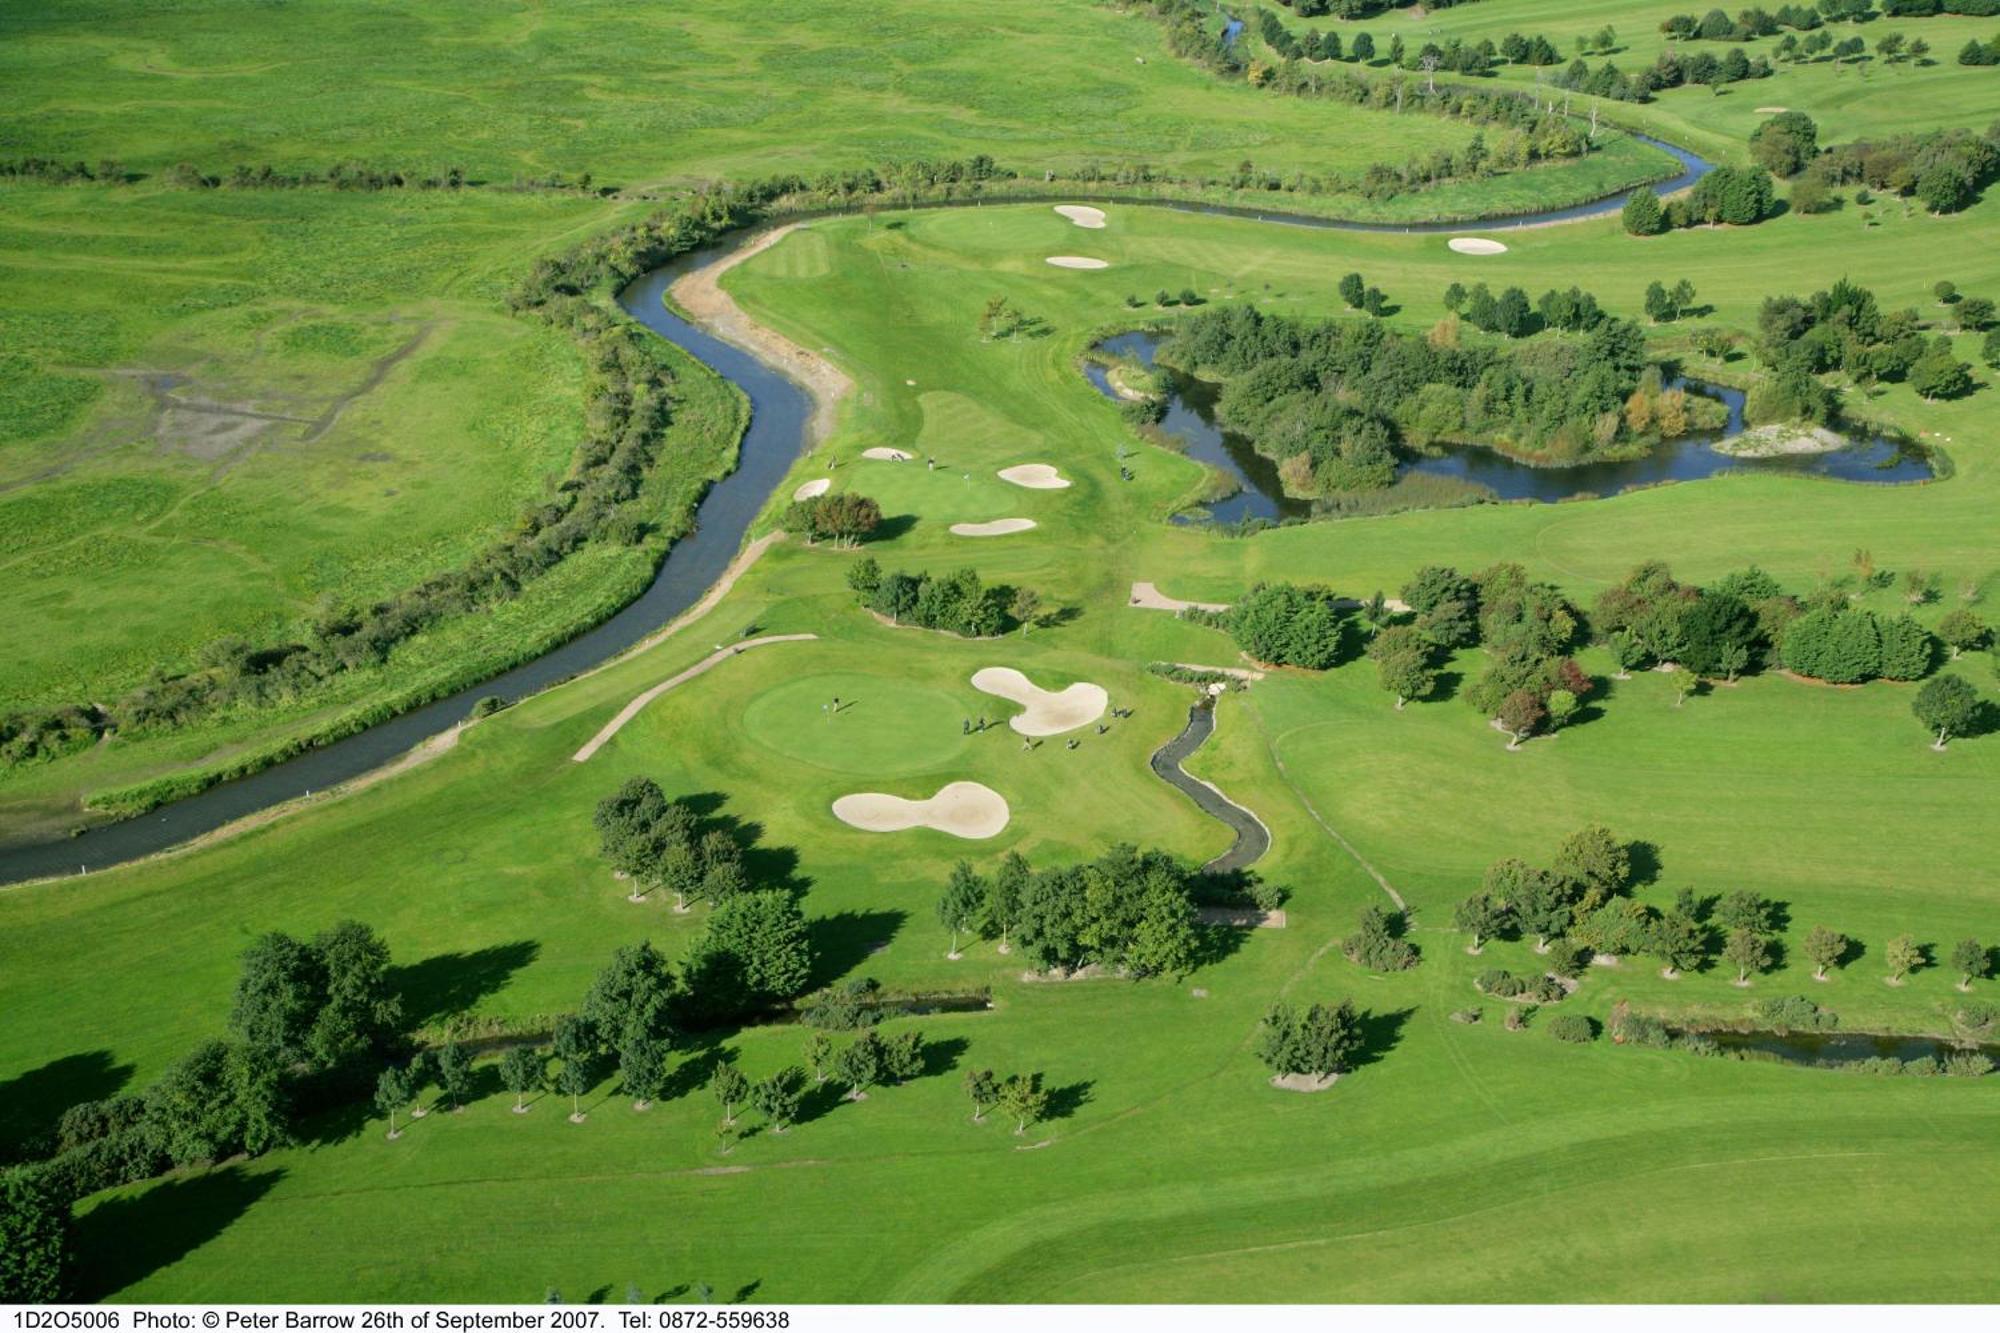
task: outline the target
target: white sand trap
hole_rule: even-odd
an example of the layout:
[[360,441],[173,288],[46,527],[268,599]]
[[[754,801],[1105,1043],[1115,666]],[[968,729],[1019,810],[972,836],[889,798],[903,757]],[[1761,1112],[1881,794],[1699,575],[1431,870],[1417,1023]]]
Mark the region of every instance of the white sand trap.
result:
[[1454,237],[1448,241],[1448,249],[1458,253],[1472,255],[1493,255],[1507,252],[1508,248],[1505,244],[1488,238],[1468,237]]
[[1019,486],[1032,489],[1061,489],[1071,487],[1071,481],[1062,477],[1054,466],[1045,464],[1025,464],[1002,469],[996,474],[1002,479]]
[[1228,611],[1230,604],[1207,603],[1171,598],[1160,592],[1152,582],[1135,582],[1132,586],[1130,601],[1131,606],[1147,609],[1178,612],[1190,609],[1198,609],[1214,612]]
[[953,535],[978,538],[1009,535],[1034,529],[1037,525],[1034,520],[1025,518],[1009,518],[982,522],[952,524],[949,530]]
[[832,482],[831,478],[819,478],[804,483],[797,487],[792,494],[793,501],[803,501],[823,495],[831,488]]
[[883,793],[860,793],[841,796],[832,805],[833,814],[845,824],[871,832],[893,832],[922,826],[971,840],[996,836],[1008,823],[1010,812],[1005,799],[988,787],[974,782],[959,781],[945,785],[931,799],[914,801]]
[[970,680],[976,689],[1021,705],[1025,711],[1010,719],[1009,725],[1018,733],[1028,736],[1052,736],[1088,725],[1100,719],[1108,707],[1108,694],[1103,687],[1087,682],[1078,682],[1057,693],[1038,688],[1019,670],[1003,667],[986,667],[976,672]]
[[1080,227],[1091,229],[1103,229],[1106,225],[1106,216],[1102,209],[1090,206],[1070,205],[1057,205],[1053,210]]
[[1755,108],[1754,114],[1764,115],[1779,114],[1787,112],[1789,108],[1782,106],[1763,106]]
[[1046,259],[1047,264],[1061,268],[1083,270],[1100,270],[1110,267],[1108,262],[1097,258],[1074,256],[1051,256]]
[[864,449],[861,455],[864,459],[898,462],[911,460],[913,456],[911,453],[891,447],[878,446]]

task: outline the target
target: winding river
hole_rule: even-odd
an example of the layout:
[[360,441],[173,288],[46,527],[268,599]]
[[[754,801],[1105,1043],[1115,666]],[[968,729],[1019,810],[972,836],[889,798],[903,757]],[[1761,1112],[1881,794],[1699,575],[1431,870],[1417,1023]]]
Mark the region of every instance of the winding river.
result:
[[[752,408],[736,469],[709,489],[696,511],[696,530],[671,548],[648,590],[609,619],[541,656],[480,683],[327,745],[131,819],[88,829],[75,837],[0,850],[0,885],[101,869],[171,849],[251,815],[365,775],[457,725],[483,696],[517,700],[608,661],[648,637],[703,597],[737,554],[750,523],[803,448],[813,406],[804,390],[773,367],[671,314],[662,299],[668,285],[686,269],[717,260],[726,250],[695,255],[631,282],[617,298],[630,316],[694,356],[744,392]],[[1404,225],[1357,223],[1225,206],[1138,199],[1133,203],[1315,228],[1377,232],[1451,232],[1542,225],[1601,215],[1619,208],[1623,191],[1592,203],[1478,223]],[[1672,192],[1693,183],[1711,167],[1693,154],[1649,138],[1683,164],[1681,175],[1655,188]]]

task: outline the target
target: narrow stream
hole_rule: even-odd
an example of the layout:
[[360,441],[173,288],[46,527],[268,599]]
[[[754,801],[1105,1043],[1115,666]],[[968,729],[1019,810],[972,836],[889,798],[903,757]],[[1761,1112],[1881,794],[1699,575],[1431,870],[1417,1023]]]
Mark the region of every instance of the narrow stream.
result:
[[1154,773],[1190,797],[1198,807],[1230,828],[1236,834],[1233,844],[1222,854],[1201,867],[1205,873],[1220,874],[1243,869],[1258,861],[1270,848],[1270,833],[1254,814],[1230,801],[1215,787],[1185,772],[1180,765],[1212,735],[1215,725],[1214,697],[1205,693],[1190,707],[1187,727],[1153,754],[1148,762]]
[[[1722,432],[1690,435],[1664,443],[1640,458],[1565,466],[1534,466],[1477,445],[1439,446],[1434,452],[1406,457],[1399,472],[1451,476],[1487,488],[1496,499],[1554,502],[1585,495],[1606,496],[1659,483],[1698,480],[1727,472],[1758,471],[1817,476],[1858,483],[1904,483],[1929,480],[1934,473],[1921,449],[1878,435],[1829,452],[1750,458],[1724,453],[1715,446],[1742,431],[1744,394],[1736,389],[1683,379],[1674,384],[1725,402],[1730,415]],[[1098,345],[1101,352],[1163,372],[1168,385],[1168,412],[1159,429],[1183,442],[1187,456],[1219,469],[1241,487],[1236,494],[1207,506],[1207,518],[1218,523],[1310,517],[1313,503],[1285,495],[1274,462],[1255,451],[1249,440],[1219,427],[1215,414],[1221,386],[1156,363],[1155,356],[1164,339],[1142,330],[1110,337]],[[1118,399],[1105,365],[1086,364],[1086,377],[1105,396]]]

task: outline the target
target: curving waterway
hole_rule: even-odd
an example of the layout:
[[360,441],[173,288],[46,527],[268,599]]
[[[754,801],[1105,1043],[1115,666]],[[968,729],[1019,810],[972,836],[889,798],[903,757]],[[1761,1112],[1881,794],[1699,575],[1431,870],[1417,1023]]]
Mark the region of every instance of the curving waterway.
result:
[[[617,297],[627,314],[701,361],[745,393],[752,412],[735,470],[711,487],[697,508],[695,532],[674,544],[647,590],[614,616],[541,656],[473,686],[344,738],[129,820],[94,827],[72,838],[0,849],[0,884],[101,869],[168,850],[258,812],[361,777],[457,725],[480,698],[520,699],[618,656],[695,604],[721,575],[740,548],[749,524],[803,448],[813,409],[807,392],[775,368],[673,315],[662,303],[667,286],[684,271],[718,260],[732,245],[690,256],[630,283]],[[1624,191],[1587,204],[1477,223],[1389,224],[1346,222],[1273,211],[1148,199],[1131,200],[1135,204],[1332,230],[1434,233],[1544,225],[1601,215],[1619,208]],[[1674,156],[1684,167],[1679,176],[1654,188],[1672,192],[1691,184],[1712,168],[1691,152],[1638,135]]]
[[1222,874],[1247,868],[1267,853],[1271,843],[1269,831],[1253,813],[1230,800],[1212,785],[1185,772],[1181,764],[1205,743],[1215,728],[1215,697],[1205,693],[1190,707],[1188,725],[1150,757],[1149,764],[1155,774],[1191,798],[1199,808],[1231,829],[1235,836],[1230,848],[1201,867],[1205,873]]

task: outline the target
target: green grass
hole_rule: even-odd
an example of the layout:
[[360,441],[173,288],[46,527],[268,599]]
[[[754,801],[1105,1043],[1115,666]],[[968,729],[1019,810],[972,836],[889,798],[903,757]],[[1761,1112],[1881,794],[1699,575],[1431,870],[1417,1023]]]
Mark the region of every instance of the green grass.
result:
[[[406,10],[319,0],[284,6],[282,22],[234,4],[112,5],[66,1],[0,19],[0,155],[119,162],[141,182],[129,187],[0,186],[0,610],[17,634],[0,682],[0,712],[109,701],[224,635],[284,643],[323,601],[372,602],[458,564],[501,534],[564,468],[583,423],[578,356],[559,335],[503,314],[499,296],[537,257],[619,223],[693,182],[987,152],[1023,176],[1143,163],[1178,173],[1225,176],[1247,157],[1266,169],[1346,172],[1468,143],[1476,127],[1434,117],[1292,101],[1219,80],[1168,55],[1151,21],[1081,2],[1029,13],[1001,0],[909,0],[890,15],[863,0],[808,0],[750,23],[726,0],[588,11],[463,0]],[[593,551],[491,620],[427,635],[390,665],[294,701],[0,775],[0,838],[34,840],[86,822],[91,800],[150,780],[231,766],[356,710],[376,712],[575,627],[636,590],[638,554]],[[1661,155],[1624,139],[1586,160],[1388,200],[1280,195],[1297,207],[1379,219],[1506,211],[1596,195],[1659,171]],[[459,164],[492,188],[455,194],[171,191],[159,179],[183,160],[224,177],[239,163],[301,172],[349,160],[410,169]],[[503,191],[515,178],[586,172],[626,192],[616,200]],[[283,419],[160,408],[144,376],[181,375],[180,398]],[[660,487],[678,497],[718,465],[720,445],[710,440]]]
[[[1859,69],[1824,60],[1790,66],[1777,60],[1773,49],[1788,30],[1741,45],[1747,57],[1768,56],[1774,76],[1724,85],[1717,93],[1700,87],[1665,90],[1649,104],[1598,101],[1604,115],[1721,160],[1747,160],[1744,141],[1764,117],[1756,108],[1777,106],[1805,112],[1819,122],[1822,144],[1948,126],[1983,129],[2000,115],[2000,80],[1994,69],[1959,66],[1955,55],[1968,39],[1989,40],[1995,35],[1994,19],[1976,17],[1888,18],[1879,15],[1868,23],[1829,25],[1836,42],[1857,35],[1868,43],[1869,57]],[[1630,74],[1650,66],[1669,44],[1659,22],[1675,14],[1703,15],[1714,6],[1661,0],[1522,0],[1504,5],[1465,5],[1421,14],[1394,12],[1356,23],[1297,19],[1280,9],[1297,31],[1312,27],[1338,32],[1346,43],[1356,32],[1369,31],[1385,53],[1389,37],[1401,35],[1412,54],[1428,41],[1492,39],[1496,44],[1509,32],[1550,37],[1568,65],[1578,36],[1593,36],[1608,23],[1618,35],[1617,48],[1608,59]],[[1889,31],[1930,43],[1929,63],[1884,65],[1872,48]],[[1501,65],[1490,83],[1532,89],[1536,73],[1533,67]],[[1679,44],[1683,53],[1725,54],[1737,43],[1698,41]],[[1576,94],[1571,107],[1587,110],[1596,99]],[[1594,70],[1608,57],[1594,53],[1586,58]]]
[[[1632,309],[1645,280],[1693,272],[1721,322],[1741,321],[1839,225],[1812,219],[1634,243],[1605,223],[1511,235],[1499,259],[1453,257],[1438,238],[1338,235],[1117,207],[1105,232],[1078,232],[1043,207],[995,208],[816,223],[735,272],[729,286],[757,317],[834,356],[858,381],[834,435],[775,492],[824,474],[917,521],[874,553],[892,568],[975,567],[1078,611],[1067,624],[983,644],[881,625],[854,607],[843,578],[853,553],[778,545],[703,625],[480,723],[455,748],[405,775],[206,849],[92,878],[0,893],[0,1100],[24,1121],[121,1080],[135,1087],[223,1019],[236,955],[257,932],[362,917],[387,935],[414,1018],[431,1023],[459,1010],[523,1023],[573,1004],[614,944],[648,937],[677,953],[703,919],[629,901],[593,852],[591,804],[637,772],[758,826],[758,871],[806,880],[821,977],[870,974],[895,987],[992,985],[994,1012],[921,1019],[956,1067],[713,1155],[713,1106],[689,1092],[637,1115],[607,1082],[572,1126],[552,1098],[518,1119],[497,1093],[389,1142],[361,1115],[320,1126],[300,1149],[91,1201],[80,1223],[91,1292],[162,1298],[586,1298],[600,1288],[772,1300],[1992,1300],[1990,1195],[2000,1180],[1986,1085],[1867,1077],[1554,1042],[1544,1030],[1453,1023],[1482,967],[1526,962],[1519,943],[1467,957],[1446,913],[1498,856],[1548,857],[1560,836],[1594,818],[1659,848],[1650,897],[1750,888],[1787,902],[1790,938],[1823,921],[1857,936],[1869,952],[1823,987],[1793,961],[1742,993],[1713,971],[1667,983],[1640,960],[1593,970],[1565,1008],[1603,1017],[1615,1001],[1737,1018],[1758,998],[1806,991],[1856,1028],[1934,1029],[1955,993],[1940,968],[1882,986],[1879,947],[1893,931],[1944,944],[1993,920],[1986,831],[1996,824],[1993,738],[1929,752],[1900,685],[1834,691],[1769,677],[1674,705],[1662,677],[1617,682],[1597,718],[1515,754],[1462,702],[1391,708],[1366,663],[1276,676],[1222,702],[1218,735],[1190,764],[1271,826],[1267,878],[1292,889],[1287,930],[1252,932],[1184,982],[1031,984],[988,944],[951,963],[933,905],[953,860],[1017,850],[1051,864],[1126,838],[1205,860],[1228,835],[1145,770],[1145,755],[1180,728],[1187,692],[1142,671],[1146,661],[1230,662],[1221,634],[1124,604],[1132,580],[1226,600],[1258,577],[1321,578],[1350,593],[1397,586],[1420,563],[1518,559],[1582,599],[1648,556],[1702,579],[1754,559],[1800,588],[1868,546],[1885,569],[1921,562],[1955,588],[1993,574],[1986,396],[1928,408],[1892,390],[1873,409],[1952,440],[1954,478],[1892,490],[1770,477],[1723,479],[1568,505],[1491,507],[1332,523],[1227,540],[1157,521],[1201,482],[1196,464],[1136,444],[1076,364],[1097,331],[1131,321],[1121,297],[1163,286],[1323,313],[1336,275],[1359,267],[1423,327],[1446,280],[1474,273],[1538,287],[1583,276],[1614,309]],[[1270,1090],[1247,1045],[1266,1004],[1354,997],[1374,1014],[1375,1060],[1318,1098]],[[1017,665],[1037,681],[1094,680],[1137,714],[1072,751],[952,726],[1003,707],[968,684],[981,665]],[[994,786],[1014,812],[1005,832],[979,845],[926,831],[874,836],[838,824],[826,807],[849,790],[922,791],[958,778]],[[1923,248],[1962,258],[1961,287],[1993,281],[1984,251],[1929,238],[1979,235],[1991,205],[1950,223],[1893,222],[1842,253],[1893,305],[1928,284]],[[1380,891],[1320,819],[1411,899],[1424,965],[1396,978],[1365,975],[1332,946]],[[958,1068],[1041,1069],[1068,1109],[1019,1144],[999,1122],[968,1123]],[[631,696],[703,657],[727,626],[822,637],[748,652],[654,702],[586,765],[568,757]],[[752,1076],[798,1059],[799,1030],[770,1026],[722,1039]],[[1048,322],[1048,337],[983,343],[974,322],[993,294]],[[950,537],[944,519],[1033,515],[1035,533],[989,544]],[[989,480],[992,467],[1051,461],[1076,485],[1038,494]],[[862,463],[873,444],[937,455],[942,465]],[[1041,262],[1058,252],[1104,255],[1112,269],[1062,273]],[[816,709],[835,692],[862,705],[831,724]],[[438,1242],[475,1218],[477,1247]],[[910,724],[872,726],[876,700]]]

